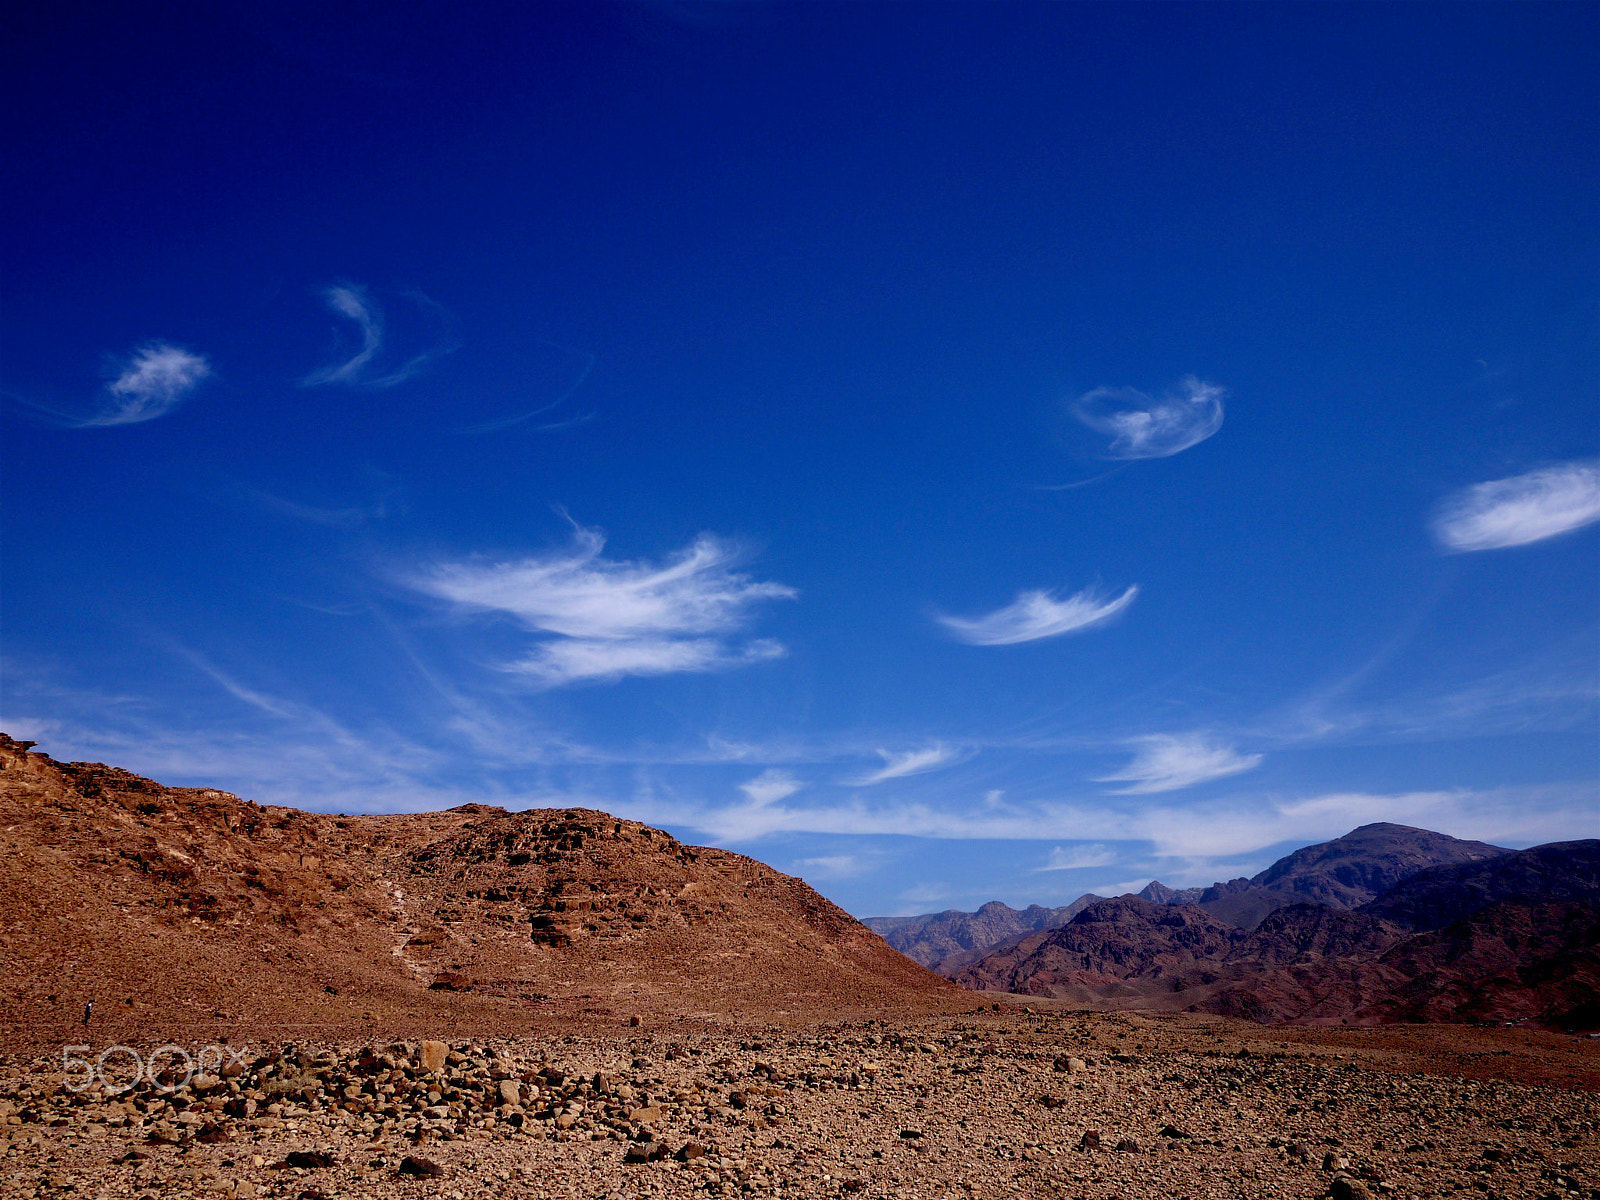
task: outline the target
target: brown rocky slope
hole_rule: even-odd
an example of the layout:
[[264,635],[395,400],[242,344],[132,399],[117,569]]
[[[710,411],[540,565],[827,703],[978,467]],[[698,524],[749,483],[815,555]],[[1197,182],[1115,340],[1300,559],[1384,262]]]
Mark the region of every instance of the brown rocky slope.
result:
[[740,854],[683,845],[659,830],[590,810],[507,811],[477,804],[437,813],[345,817],[260,805],[212,789],[170,788],[102,764],[57,763],[0,734],[0,1043],[69,1042],[86,1004],[94,1002],[94,1029],[118,1035],[262,1036],[264,1030],[329,1037],[382,1027],[386,1033],[529,1029],[546,1018],[651,1015],[802,1020],[820,1014],[926,1011],[964,1005],[956,988],[898,954],[873,933],[801,882]]

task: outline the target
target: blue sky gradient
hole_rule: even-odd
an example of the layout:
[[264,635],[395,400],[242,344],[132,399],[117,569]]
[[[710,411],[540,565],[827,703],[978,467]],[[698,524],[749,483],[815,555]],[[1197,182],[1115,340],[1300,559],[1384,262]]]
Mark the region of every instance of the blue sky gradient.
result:
[[747,852],[804,877],[858,915],[1034,901],[1253,873],[1289,847],[1388,819],[1515,846],[1600,833],[1600,98],[1597,5],[785,4],[24,6],[3,40],[8,188],[4,249],[0,727],[49,751],[334,812],[586,804]]

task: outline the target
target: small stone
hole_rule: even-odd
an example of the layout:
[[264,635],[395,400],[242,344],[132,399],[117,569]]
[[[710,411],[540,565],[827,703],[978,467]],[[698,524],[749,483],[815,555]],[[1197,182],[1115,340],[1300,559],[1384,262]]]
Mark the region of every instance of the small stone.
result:
[[656,1161],[665,1156],[666,1150],[664,1144],[658,1141],[634,1142],[629,1147],[625,1154],[623,1161],[629,1164],[636,1164]]
[[399,1174],[423,1177],[443,1177],[447,1174],[446,1169],[435,1161],[415,1156],[405,1156],[398,1167]]
[[1087,1130],[1082,1136],[1079,1145],[1080,1149],[1086,1151],[1095,1151],[1099,1149],[1101,1144],[1100,1134],[1098,1130]]
[[421,1043],[419,1058],[423,1070],[429,1073],[437,1072],[444,1069],[448,1048],[444,1042],[431,1040],[426,1040]]
[[315,1169],[326,1168],[337,1165],[338,1159],[330,1153],[316,1151],[292,1151],[286,1156],[285,1163],[289,1168]]
[[1334,1178],[1330,1186],[1329,1193],[1331,1200],[1372,1200],[1372,1195],[1365,1185],[1361,1182],[1348,1176],[1341,1175]]
[[1322,1165],[1323,1171],[1336,1172],[1349,1170],[1349,1162],[1341,1155],[1331,1151],[1325,1155]]
[[703,1146],[695,1142],[689,1142],[678,1151],[674,1156],[678,1161],[687,1162],[703,1157],[706,1152]]
[[521,1104],[521,1086],[516,1080],[510,1079],[500,1080],[498,1087],[500,1102],[504,1105],[515,1106]]
[[651,1106],[632,1109],[628,1115],[629,1120],[640,1124],[658,1122],[664,1115],[664,1111],[660,1107]]
[[1124,1137],[1119,1140],[1116,1146],[1116,1150],[1120,1152],[1127,1152],[1136,1153],[1141,1150],[1141,1146],[1137,1139],[1129,1137]]

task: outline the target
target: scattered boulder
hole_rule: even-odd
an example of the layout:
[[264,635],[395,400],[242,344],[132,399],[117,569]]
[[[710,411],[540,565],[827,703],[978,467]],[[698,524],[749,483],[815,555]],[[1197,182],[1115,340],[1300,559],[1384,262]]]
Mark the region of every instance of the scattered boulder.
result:
[[419,1061],[423,1070],[429,1073],[434,1073],[444,1069],[448,1048],[444,1042],[432,1040],[426,1040],[421,1043]]

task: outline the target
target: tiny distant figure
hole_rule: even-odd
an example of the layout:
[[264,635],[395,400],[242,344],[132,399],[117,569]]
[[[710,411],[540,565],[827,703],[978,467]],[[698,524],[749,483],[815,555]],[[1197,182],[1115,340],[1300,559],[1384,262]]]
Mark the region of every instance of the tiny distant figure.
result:
[[84,1007],[82,1022],[84,1026],[89,1026],[93,1008],[93,1002],[87,1002]]

